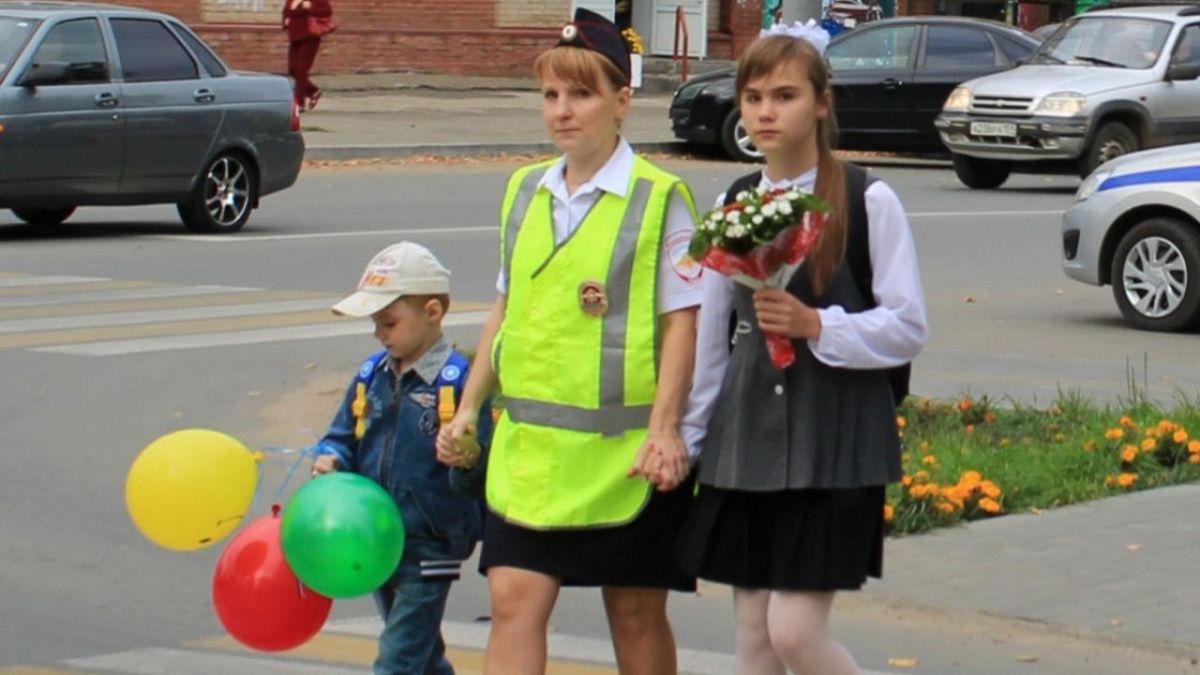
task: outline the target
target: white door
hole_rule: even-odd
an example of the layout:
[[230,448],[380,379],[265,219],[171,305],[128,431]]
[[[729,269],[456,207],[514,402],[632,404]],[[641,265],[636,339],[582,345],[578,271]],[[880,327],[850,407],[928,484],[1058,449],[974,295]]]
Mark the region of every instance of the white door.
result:
[[576,9],[580,8],[587,9],[601,15],[611,21],[615,21],[615,8],[616,4],[615,0],[572,0],[572,6],[571,17],[573,17]]
[[[653,8],[652,24],[649,38],[649,50],[652,54],[669,56],[673,53],[676,30],[676,9],[682,6],[688,33],[688,51],[690,56],[702,58],[706,55],[707,31],[707,0],[634,0],[635,5],[639,2],[652,2]],[[682,50],[682,34],[679,41]]]

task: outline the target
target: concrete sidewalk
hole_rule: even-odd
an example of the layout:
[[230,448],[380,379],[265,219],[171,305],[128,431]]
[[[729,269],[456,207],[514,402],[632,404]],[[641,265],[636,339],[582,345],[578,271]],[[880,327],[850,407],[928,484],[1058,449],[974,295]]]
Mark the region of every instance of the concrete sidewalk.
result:
[[[307,146],[306,160],[354,160],[409,157],[423,155],[446,156],[504,154],[553,154],[540,114],[540,97],[533,77],[469,77],[411,73],[380,73],[314,76],[325,92],[317,110],[302,115],[302,128]],[[668,116],[671,93],[638,93],[622,131],[640,152],[723,158],[719,152],[682,143],[674,137]],[[949,166],[945,160],[856,155],[856,161],[882,165]]]

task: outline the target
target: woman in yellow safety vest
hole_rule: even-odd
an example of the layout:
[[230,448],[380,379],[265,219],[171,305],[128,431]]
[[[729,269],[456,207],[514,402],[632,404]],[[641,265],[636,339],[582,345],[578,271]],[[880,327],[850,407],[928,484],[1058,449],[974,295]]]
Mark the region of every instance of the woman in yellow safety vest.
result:
[[479,406],[498,381],[504,394],[503,410],[487,459],[485,488],[488,510],[480,567],[488,576],[492,606],[492,628],[485,659],[487,673],[534,673],[545,671],[548,620],[561,586],[601,586],[621,673],[662,675],[676,672],[675,645],[666,613],[667,590],[694,590],[694,579],[679,573],[670,560],[675,535],[691,503],[690,460],[678,431],[692,373],[700,268],[685,256],[695,223],[695,206],[684,182],[636,155],[619,131],[630,105],[630,62],[627,44],[610,20],[579,9],[557,45],[540,56],[534,66],[542,92],[544,121],[563,157],[521,168],[510,178],[501,215],[499,294],[486,324],[457,415],[439,434],[439,454],[453,461],[478,417]]

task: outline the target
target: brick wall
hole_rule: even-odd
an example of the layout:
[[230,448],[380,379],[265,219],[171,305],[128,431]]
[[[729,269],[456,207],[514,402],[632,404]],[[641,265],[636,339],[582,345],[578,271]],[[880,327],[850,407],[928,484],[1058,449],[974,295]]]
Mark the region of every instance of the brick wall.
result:
[[[376,72],[406,70],[478,75],[508,75],[529,73],[535,56],[556,42],[561,17],[568,13],[569,0],[332,0],[339,29],[326,39],[316,63],[315,72]],[[286,39],[276,23],[262,24],[269,7],[282,8],[282,0],[122,0],[127,3],[169,13],[189,23],[233,68],[282,73],[286,68]],[[709,0],[727,15],[730,34],[710,34],[710,57],[734,58],[757,36],[761,19],[761,0]],[[528,21],[546,22],[547,26],[497,27],[500,1],[505,3],[509,21],[524,11]],[[222,18],[223,22],[205,22],[206,15]]]
[[541,27],[548,28],[561,27],[567,17],[571,16],[571,0],[496,0],[496,13],[495,26],[500,27]]

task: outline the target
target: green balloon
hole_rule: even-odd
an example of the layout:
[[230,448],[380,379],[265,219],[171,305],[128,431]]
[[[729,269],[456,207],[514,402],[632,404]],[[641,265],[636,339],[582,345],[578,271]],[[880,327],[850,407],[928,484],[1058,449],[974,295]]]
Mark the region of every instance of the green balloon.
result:
[[384,584],[397,568],[403,552],[405,535],[401,514],[393,498],[378,484],[360,475],[351,473],[332,473],[316,478],[296,492],[284,509],[281,527],[282,548],[287,562],[298,579],[318,593],[331,598],[350,598],[370,593]]

